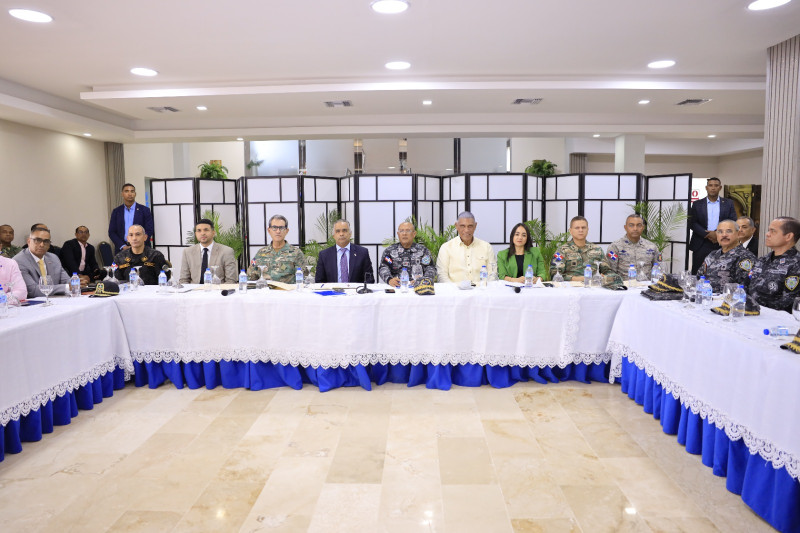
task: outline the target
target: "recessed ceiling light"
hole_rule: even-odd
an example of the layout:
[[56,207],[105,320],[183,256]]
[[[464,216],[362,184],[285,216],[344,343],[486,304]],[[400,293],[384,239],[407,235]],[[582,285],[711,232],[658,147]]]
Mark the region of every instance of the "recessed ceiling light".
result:
[[206,111],[207,109],[207,107],[205,106],[200,105],[195,108],[199,111]]
[[668,68],[673,66],[677,63],[673,60],[659,60],[651,62],[647,66],[650,68],[655,69],[659,69]]
[[432,105],[432,100],[424,100],[423,99],[422,104],[427,106]]
[[624,510],[626,514],[633,515],[635,515],[637,511],[636,510],[634,507],[626,507]]
[[93,134],[86,132],[88,133],[83,133],[83,136],[87,137],[91,137],[92,135]]
[[409,5],[408,0],[373,0],[370,5],[373,10],[379,13],[386,14],[395,14],[403,12],[408,9]]
[[765,10],[770,9],[784,5],[790,2],[792,0],[756,0],[748,5],[748,9],[756,11],[761,10]]
[[386,168],[390,169],[394,169],[397,167],[393,166],[389,166]]
[[405,61],[393,61],[385,63],[385,68],[392,70],[402,70],[410,68],[410,63]]
[[593,134],[594,139],[595,138],[599,138],[600,136],[600,134]]
[[716,134],[710,134],[706,137],[711,138],[716,138]]
[[135,75],[148,77],[155,76],[159,73],[153,69],[142,67],[135,67],[130,70],[131,73]]
[[235,140],[239,141],[243,141],[244,139],[241,137],[239,137]]
[[8,14],[18,19],[31,22],[43,23],[47,23],[53,20],[51,16],[41,12],[24,9],[10,9]]
[[650,100],[644,99],[639,101],[638,100],[638,104],[643,105],[649,104],[650,102]]

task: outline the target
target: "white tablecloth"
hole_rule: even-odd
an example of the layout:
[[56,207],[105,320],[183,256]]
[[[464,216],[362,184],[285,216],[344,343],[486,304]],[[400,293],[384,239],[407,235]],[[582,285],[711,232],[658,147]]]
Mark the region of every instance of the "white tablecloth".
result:
[[462,291],[450,284],[438,285],[434,296],[377,292],[367,295],[322,296],[309,292],[251,290],[245,295],[222,296],[219,292],[199,291],[175,295],[157,294],[154,286],[113,298],[122,316],[133,358],[138,361],[258,361],[326,368],[365,364],[467,364],[565,367],[570,364],[608,362],[607,339],[617,308],[627,293],[596,289],[525,289],[519,294],[504,286]]
[[797,408],[800,404],[800,355],[778,348],[790,338],[777,339],[764,336],[763,329],[778,325],[787,325],[794,334],[799,325],[789,313],[763,308],[759,317],[747,317],[739,322],[724,322],[722,317],[706,311],[684,309],[678,302],[651,302],[643,298],[630,298],[624,300],[618,311],[610,337],[609,348],[612,355],[612,379],[620,375],[622,357],[626,357],[653,378],[685,406],[725,431],[731,440],[743,439],[751,453],[758,453],[777,468],[784,466],[793,478],[800,476],[800,419],[797,415]]
[[51,298],[55,305],[47,307],[36,305],[19,309],[16,316],[0,320],[0,426],[27,415],[53,399],[88,383],[119,366],[130,373],[133,369],[125,333],[116,306],[111,299],[81,298]]

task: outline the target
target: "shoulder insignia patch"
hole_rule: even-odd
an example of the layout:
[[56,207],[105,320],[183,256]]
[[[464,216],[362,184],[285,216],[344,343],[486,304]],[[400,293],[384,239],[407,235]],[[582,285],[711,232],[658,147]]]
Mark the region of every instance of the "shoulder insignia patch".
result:
[[426,255],[422,257],[421,262],[422,264],[427,266],[428,265],[431,263],[431,259],[430,256]]
[[751,260],[747,259],[742,259],[738,264],[739,268],[743,270],[749,271],[751,270],[753,265]]
[[785,279],[785,284],[786,288],[790,291],[792,291],[797,287],[800,282],[800,278],[797,276],[790,276]]
[[618,258],[617,254],[613,251],[609,251],[607,255],[611,261],[616,261]]
[[557,261],[562,261],[563,259],[563,255],[559,252],[555,252],[553,256],[554,260]]

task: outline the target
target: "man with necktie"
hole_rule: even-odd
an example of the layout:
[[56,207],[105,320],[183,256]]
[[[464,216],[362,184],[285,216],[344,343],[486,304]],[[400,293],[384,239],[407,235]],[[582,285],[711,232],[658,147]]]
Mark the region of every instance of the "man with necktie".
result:
[[373,269],[367,249],[350,242],[351,236],[350,224],[347,220],[341,219],[334,224],[334,233],[335,245],[320,252],[315,279],[316,283],[374,283],[374,276]]
[[208,267],[214,265],[218,266],[217,274],[223,284],[238,283],[238,275],[237,264],[234,249],[214,241],[215,233],[213,222],[208,219],[201,219],[195,226],[195,237],[198,243],[183,250],[180,277],[180,283],[204,284],[204,273]]
[[44,296],[39,287],[40,278],[47,275],[51,277],[54,288],[52,294],[61,294],[66,293],[70,277],[64,270],[58,257],[54,254],[47,251],[51,244],[51,235],[49,230],[38,227],[30,233],[27,240],[28,248],[21,251],[14,258],[18,265],[27,289],[27,298]]
[[708,178],[706,187],[707,197],[694,202],[690,209],[689,216],[692,232],[689,248],[692,253],[692,273],[695,274],[706,258],[711,252],[721,247],[717,242],[716,229],[720,220],[736,220],[737,218],[733,201],[719,196],[722,187],[721,182],[717,177]]

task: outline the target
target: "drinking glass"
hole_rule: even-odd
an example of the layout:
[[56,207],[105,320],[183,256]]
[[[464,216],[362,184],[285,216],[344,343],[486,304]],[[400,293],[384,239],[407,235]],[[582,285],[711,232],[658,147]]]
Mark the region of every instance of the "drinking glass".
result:
[[561,261],[556,261],[556,273],[552,280],[556,285],[558,287],[562,286],[564,279],[560,272],[561,265]]
[[796,320],[800,321],[800,298],[796,298],[793,303],[792,309],[792,313],[794,317]]
[[21,304],[18,298],[13,293],[14,282],[10,280],[7,283],[7,304],[9,308],[14,307],[19,307]]
[[[681,288],[685,288],[685,281],[687,277],[691,275],[691,271],[689,270],[681,270],[679,274],[679,283]],[[681,301],[683,302],[687,300],[686,293],[685,289]]]
[[643,259],[638,261],[637,277],[637,281],[642,281],[646,282],[650,281],[650,273],[645,271]]
[[423,271],[422,266],[418,263],[412,267],[412,277],[415,287],[419,282],[419,281],[423,276]]
[[219,265],[209,265],[209,268],[212,269],[212,289],[219,289],[219,288],[221,284],[221,279],[218,277],[217,272]]
[[694,308],[694,304],[691,300],[691,297],[695,294],[696,290],[696,286],[697,280],[696,276],[692,275],[687,275],[684,280],[684,293],[688,300],[687,305],[686,303],[685,308]]
[[317,259],[309,256],[305,258],[304,277],[304,284],[307,279],[309,284],[315,283],[315,274]]
[[49,306],[54,304],[49,302],[49,295],[54,289],[51,276],[42,276],[39,281],[39,288],[41,292],[45,295],[46,300],[43,306]]
[[268,266],[269,265],[256,265],[260,272],[260,276],[256,284],[256,289],[268,289],[268,284],[267,280],[265,276],[265,272]]
[[[499,279],[498,274],[497,265],[496,261],[490,261],[488,265],[488,281],[496,281]],[[419,265],[414,265],[417,266]]]
[[[728,303],[729,308],[732,312],[733,301],[733,297],[734,293],[738,287],[738,284],[734,283],[726,283],[723,287],[722,293],[722,297],[724,302]],[[732,322],[734,321],[730,314],[723,320],[727,322]]]
[[136,266],[130,267],[136,271],[137,279],[137,283],[135,287],[133,285],[131,288],[132,292],[138,289],[138,287],[143,286],[145,285],[141,277],[140,273],[141,265],[140,266]]
[[174,293],[174,289],[171,282],[173,269],[172,267],[165,265],[162,269],[168,276],[168,280],[167,287],[165,291],[166,294],[172,294]]
[[595,273],[592,278],[591,282],[591,286],[594,287],[601,288],[603,279],[600,270],[601,261],[595,261],[596,269]]
[[106,272],[106,277],[101,281],[106,282],[116,282],[116,280],[113,276],[113,275],[115,268],[111,266],[105,266],[107,267],[103,267]]

